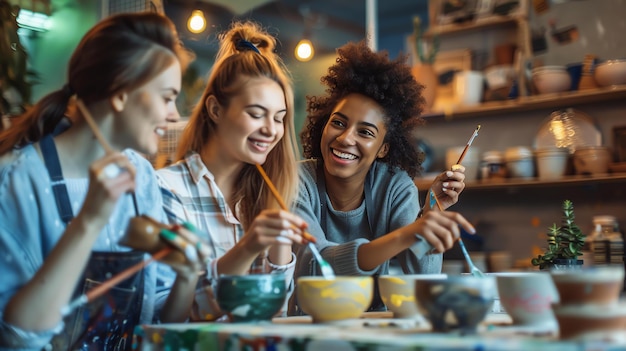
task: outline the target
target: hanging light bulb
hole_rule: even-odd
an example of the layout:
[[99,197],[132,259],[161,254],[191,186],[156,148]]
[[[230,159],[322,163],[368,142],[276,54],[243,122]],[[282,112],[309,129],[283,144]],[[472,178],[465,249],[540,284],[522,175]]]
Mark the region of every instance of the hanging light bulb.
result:
[[188,20],[188,21],[187,25],[190,32],[195,33],[201,33],[206,27],[206,20],[204,16],[204,13],[200,10],[194,10]]
[[304,62],[308,61],[312,59],[314,55],[314,49],[313,45],[310,40],[306,39],[301,39],[297,45],[295,49],[295,57],[300,61]]

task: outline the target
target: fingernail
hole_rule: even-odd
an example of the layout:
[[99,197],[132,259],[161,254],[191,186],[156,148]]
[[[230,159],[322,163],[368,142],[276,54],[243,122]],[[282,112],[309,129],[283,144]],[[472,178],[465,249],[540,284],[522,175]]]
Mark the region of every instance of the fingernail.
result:
[[162,236],[166,239],[171,240],[175,240],[178,235],[178,234],[167,229],[161,229],[160,234]]
[[192,223],[188,222],[183,222],[183,226],[187,229],[195,233],[197,230],[197,229]]
[[473,234],[477,233],[476,232],[475,228],[473,227],[470,228],[470,233]]
[[446,176],[451,177],[453,174],[453,172],[451,171],[447,171],[446,174]]
[[445,188],[449,186],[449,182],[444,182],[443,185],[444,189]]

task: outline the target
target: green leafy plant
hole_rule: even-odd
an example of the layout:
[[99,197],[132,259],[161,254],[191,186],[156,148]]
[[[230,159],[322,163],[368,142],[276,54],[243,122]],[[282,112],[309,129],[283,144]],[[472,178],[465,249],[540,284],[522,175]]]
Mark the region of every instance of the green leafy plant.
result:
[[582,255],[582,251],[586,237],[575,222],[574,206],[570,200],[565,200],[562,205],[563,213],[562,221],[560,227],[555,223],[548,229],[547,238],[548,246],[543,255],[539,255],[530,261],[534,266],[538,266],[543,269],[554,264],[555,260],[564,259],[576,259]]
[[16,20],[20,10],[19,6],[13,5],[8,0],[0,0],[0,114],[21,114],[30,103],[32,91],[32,85],[38,81],[38,74],[34,71],[27,68],[27,63],[28,55],[25,48],[21,43],[17,32],[18,25]]
[[419,16],[413,16],[413,37],[415,41],[415,46],[417,53],[419,59],[421,63],[426,64],[430,64],[434,63],[437,53],[439,49],[439,39],[437,35],[434,35],[430,44],[424,37],[422,28],[422,24],[421,20]]

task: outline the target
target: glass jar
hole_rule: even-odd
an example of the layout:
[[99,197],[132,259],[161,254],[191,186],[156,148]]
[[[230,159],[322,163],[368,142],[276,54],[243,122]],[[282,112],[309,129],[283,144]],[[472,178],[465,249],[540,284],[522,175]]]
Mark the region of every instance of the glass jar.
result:
[[488,151],[483,154],[481,166],[482,167],[481,172],[482,178],[490,180],[499,179],[504,179],[506,176],[506,170],[503,156],[502,152],[498,151]]
[[623,238],[616,219],[614,216],[601,215],[603,216],[593,216],[593,224],[594,228],[590,236],[591,249],[593,253],[594,260],[594,264],[624,264],[624,246]]

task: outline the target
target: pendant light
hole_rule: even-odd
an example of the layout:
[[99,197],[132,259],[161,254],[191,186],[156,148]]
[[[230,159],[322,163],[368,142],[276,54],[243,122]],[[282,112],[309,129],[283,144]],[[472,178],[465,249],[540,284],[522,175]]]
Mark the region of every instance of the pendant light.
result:
[[204,31],[206,27],[206,19],[203,12],[200,10],[194,10],[188,20],[187,25],[188,28],[190,32],[195,33],[200,33]]

